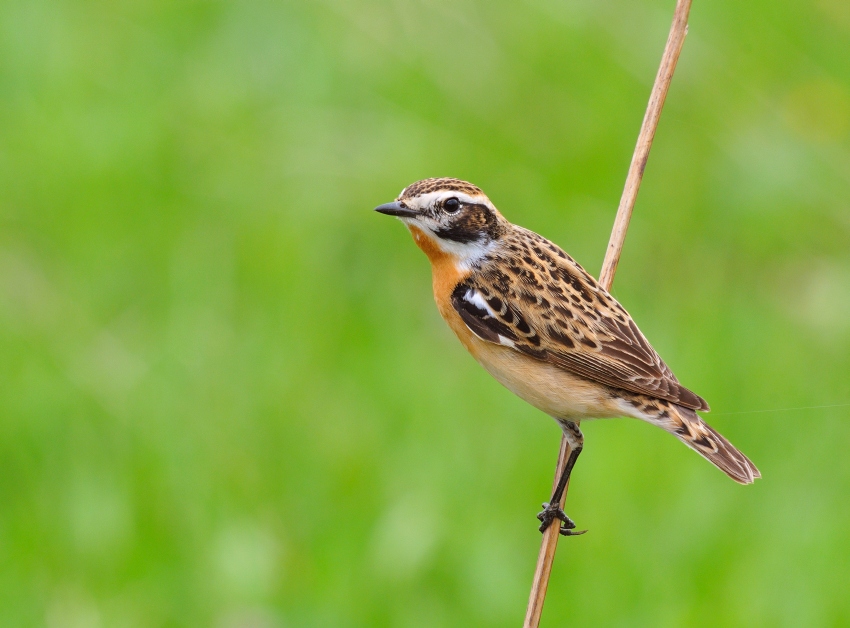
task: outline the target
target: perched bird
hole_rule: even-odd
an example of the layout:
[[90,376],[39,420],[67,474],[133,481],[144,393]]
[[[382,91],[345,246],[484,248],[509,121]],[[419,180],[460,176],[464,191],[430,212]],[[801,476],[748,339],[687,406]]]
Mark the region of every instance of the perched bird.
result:
[[705,400],[680,384],[643,335],[625,309],[562,249],[540,235],[507,221],[477,186],[454,178],[430,178],[408,185],[395,201],[377,207],[375,211],[400,218],[431,262],[434,295],[440,314],[474,358],[501,384],[560,423],[572,451],[552,497],[539,515],[542,532],[556,519],[561,521],[561,535],[578,535],[574,523],[559,507],[561,497],[584,442],[576,421],[598,418],[633,417],[657,426],[672,434],[742,485],[752,483],[761,474],[751,461],[695,413],[710,410]]

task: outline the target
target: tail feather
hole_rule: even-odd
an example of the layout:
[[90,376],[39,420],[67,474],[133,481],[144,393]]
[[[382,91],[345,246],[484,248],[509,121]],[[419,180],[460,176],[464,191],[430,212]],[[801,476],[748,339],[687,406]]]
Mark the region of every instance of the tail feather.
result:
[[620,408],[624,415],[644,420],[667,431],[705,458],[737,482],[746,485],[761,477],[761,473],[753,463],[724,437],[701,419],[694,410],[668,401],[640,394],[618,391],[621,402]]
[[761,477],[759,470],[743,453],[736,448],[724,437],[699,417],[693,410],[679,406],[672,406],[675,410],[661,427],[673,434],[686,445],[701,455],[737,482],[746,485]]

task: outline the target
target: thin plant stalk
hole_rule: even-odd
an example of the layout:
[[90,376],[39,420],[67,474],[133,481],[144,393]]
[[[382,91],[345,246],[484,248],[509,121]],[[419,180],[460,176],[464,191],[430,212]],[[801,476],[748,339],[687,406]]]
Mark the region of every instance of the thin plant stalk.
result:
[[[636,199],[663,106],[687,32],[687,22],[692,0],[677,0],[672,25],[652,90],[629,169],[599,279],[600,285],[610,292]],[[544,531],[523,628],[538,628],[544,602],[559,537],[560,521],[556,520]],[[570,449],[566,440],[562,435],[555,475],[556,484],[569,456]],[[569,486],[569,482],[559,504],[563,510]]]

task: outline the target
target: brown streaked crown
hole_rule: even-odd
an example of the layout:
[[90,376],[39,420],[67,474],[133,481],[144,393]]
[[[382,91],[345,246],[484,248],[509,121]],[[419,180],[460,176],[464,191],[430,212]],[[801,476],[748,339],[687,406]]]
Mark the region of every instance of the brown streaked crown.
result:
[[455,191],[464,193],[471,196],[478,195],[484,195],[481,189],[471,183],[455,178],[441,177],[439,178],[430,178],[418,181],[406,187],[399,196],[398,200],[410,199],[433,192],[442,191]]

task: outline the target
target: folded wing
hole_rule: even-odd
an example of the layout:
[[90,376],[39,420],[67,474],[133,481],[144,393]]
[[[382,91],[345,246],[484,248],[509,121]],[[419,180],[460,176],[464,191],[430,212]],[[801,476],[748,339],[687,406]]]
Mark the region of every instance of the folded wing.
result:
[[455,288],[452,295],[452,305],[472,332],[483,340],[503,345],[588,379],[613,387],[661,398],[694,410],[709,411],[706,401],[681,385],[648,342],[623,307],[571,258],[554,244],[531,232],[526,232],[527,237],[513,244],[510,254],[488,260],[470,277]]

